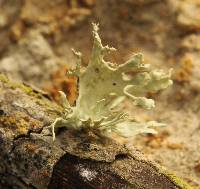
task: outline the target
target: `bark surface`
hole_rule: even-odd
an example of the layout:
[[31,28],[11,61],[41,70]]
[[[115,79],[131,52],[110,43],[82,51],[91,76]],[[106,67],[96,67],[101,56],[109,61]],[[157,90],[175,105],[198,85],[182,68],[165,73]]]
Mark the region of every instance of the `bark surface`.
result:
[[115,189],[126,189],[130,188],[135,189],[189,189],[191,187],[179,178],[153,162],[149,160],[136,149],[121,145],[114,142],[97,139],[92,135],[82,131],[75,131],[62,129],[57,132],[56,142],[52,142],[52,137],[48,127],[56,118],[62,116],[63,110],[61,107],[50,100],[47,95],[40,92],[25,85],[12,82],[7,79],[4,75],[0,75],[0,169],[0,182],[4,188],[13,188],[26,189],[30,188],[43,189],[62,189],[66,188],[75,189]]

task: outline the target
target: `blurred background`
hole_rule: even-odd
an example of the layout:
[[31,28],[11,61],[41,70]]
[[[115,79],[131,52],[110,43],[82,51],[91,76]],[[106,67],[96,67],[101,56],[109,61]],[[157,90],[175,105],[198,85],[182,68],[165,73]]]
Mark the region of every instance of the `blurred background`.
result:
[[5,74],[13,80],[18,80],[47,92],[54,100],[58,101],[58,90],[62,90],[66,93],[71,104],[74,103],[77,95],[76,82],[76,78],[66,78],[66,71],[70,68],[74,66],[75,61],[70,48],[73,48],[83,53],[83,62],[86,66],[89,61],[92,45],[91,22],[100,23],[100,35],[104,45],[108,44],[119,50],[107,57],[109,60],[118,64],[122,63],[130,57],[133,53],[140,52],[144,55],[144,62],[150,64],[154,68],[166,70],[173,68],[173,76],[174,85],[163,92],[148,95],[156,100],[156,109],[149,111],[144,111],[131,106],[128,102],[122,106],[129,110],[130,116],[139,121],[156,120],[167,124],[167,127],[159,129],[158,135],[139,136],[135,138],[132,145],[137,147],[155,161],[173,171],[194,186],[200,189],[200,66],[200,0],[78,0],[0,0],[0,72]]

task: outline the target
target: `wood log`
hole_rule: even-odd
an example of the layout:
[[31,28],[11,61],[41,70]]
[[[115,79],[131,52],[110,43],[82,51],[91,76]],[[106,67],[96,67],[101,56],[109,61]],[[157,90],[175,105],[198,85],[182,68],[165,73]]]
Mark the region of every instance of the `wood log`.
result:
[[149,160],[135,148],[113,142],[95,138],[84,131],[76,131],[64,129],[58,130],[55,142],[52,141],[52,137],[48,127],[52,123],[56,117],[63,115],[63,110],[60,106],[53,102],[44,94],[25,85],[12,82],[4,75],[0,75],[0,169],[0,181],[2,188],[37,189],[120,189],[124,188],[139,189],[189,189],[193,188],[173,174],[169,172],[164,168]]

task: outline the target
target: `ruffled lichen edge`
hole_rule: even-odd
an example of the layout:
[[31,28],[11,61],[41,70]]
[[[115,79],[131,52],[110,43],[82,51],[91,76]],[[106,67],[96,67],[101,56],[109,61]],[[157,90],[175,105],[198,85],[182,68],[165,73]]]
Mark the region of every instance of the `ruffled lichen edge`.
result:
[[151,70],[149,64],[144,64],[142,54],[134,54],[129,60],[122,64],[118,65],[105,61],[104,56],[115,50],[115,48],[102,45],[98,32],[98,25],[93,24],[93,45],[92,54],[88,65],[83,72],[81,69],[81,60],[82,54],[73,50],[74,53],[77,58],[77,64],[75,69],[68,72],[68,77],[76,75],[79,79],[79,87],[78,85],[79,94],[75,106],[71,107],[64,93],[60,91],[63,106],[65,110],[65,116],[56,119],[52,126],[53,140],[55,140],[55,129],[62,127],[77,129],[87,128],[99,135],[105,137],[112,138],[113,134],[122,137],[132,139],[133,136],[140,133],[157,133],[152,127],[164,126],[164,124],[151,121],[145,123],[141,123],[128,119],[127,112],[116,111],[116,107],[126,98],[133,102],[133,105],[146,109],[152,109],[155,105],[153,99],[149,99],[145,97],[148,93],[154,93],[166,88],[172,84],[171,75],[171,69],[166,74],[161,70]]

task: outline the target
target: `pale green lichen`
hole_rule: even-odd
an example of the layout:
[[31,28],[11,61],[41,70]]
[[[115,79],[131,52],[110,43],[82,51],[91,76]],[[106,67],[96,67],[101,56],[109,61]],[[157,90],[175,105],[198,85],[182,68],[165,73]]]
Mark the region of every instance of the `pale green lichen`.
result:
[[77,65],[75,69],[69,71],[68,76],[75,75],[79,78],[79,95],[76,102],[76,106],[71,107],[64,93],[60,92],[62,99],[62,103],[65,110],[65,117],[56,119],[52,126],[53,139],[55,139],[55,133],[54,129],[60,127],[65,127],[77,129],[83,128],[87,128],[99,135],[106,137],[110,137],[114,134],[124,137],[130,138],[139,133],[157,133],[152,127],[163,126],[163,124],[152,121],[145,123],[139,123],[129,119],[126,113],[116,110],[116,107],[126,98],[130,99],[134,105],[139,106],[146,109],[150,109],[154,107],[154,101],[145,97],[146,94],[150,92],[155,92],[168,87],[173,82],[170,80],[171,74],[171,69],[167,74],[160,70],[150,70],[148,64],[143,64],[142,54],[135,54],[126,62],[118,66],[110,62],[104,61],[104,56],[116,49],[101,45],[101,40],[98,34],[98,25],[93,24],[93,37],[94,41],[92,53],[90,61],[85,71],[81,71],[81,53],[73,51],[77,59]]

